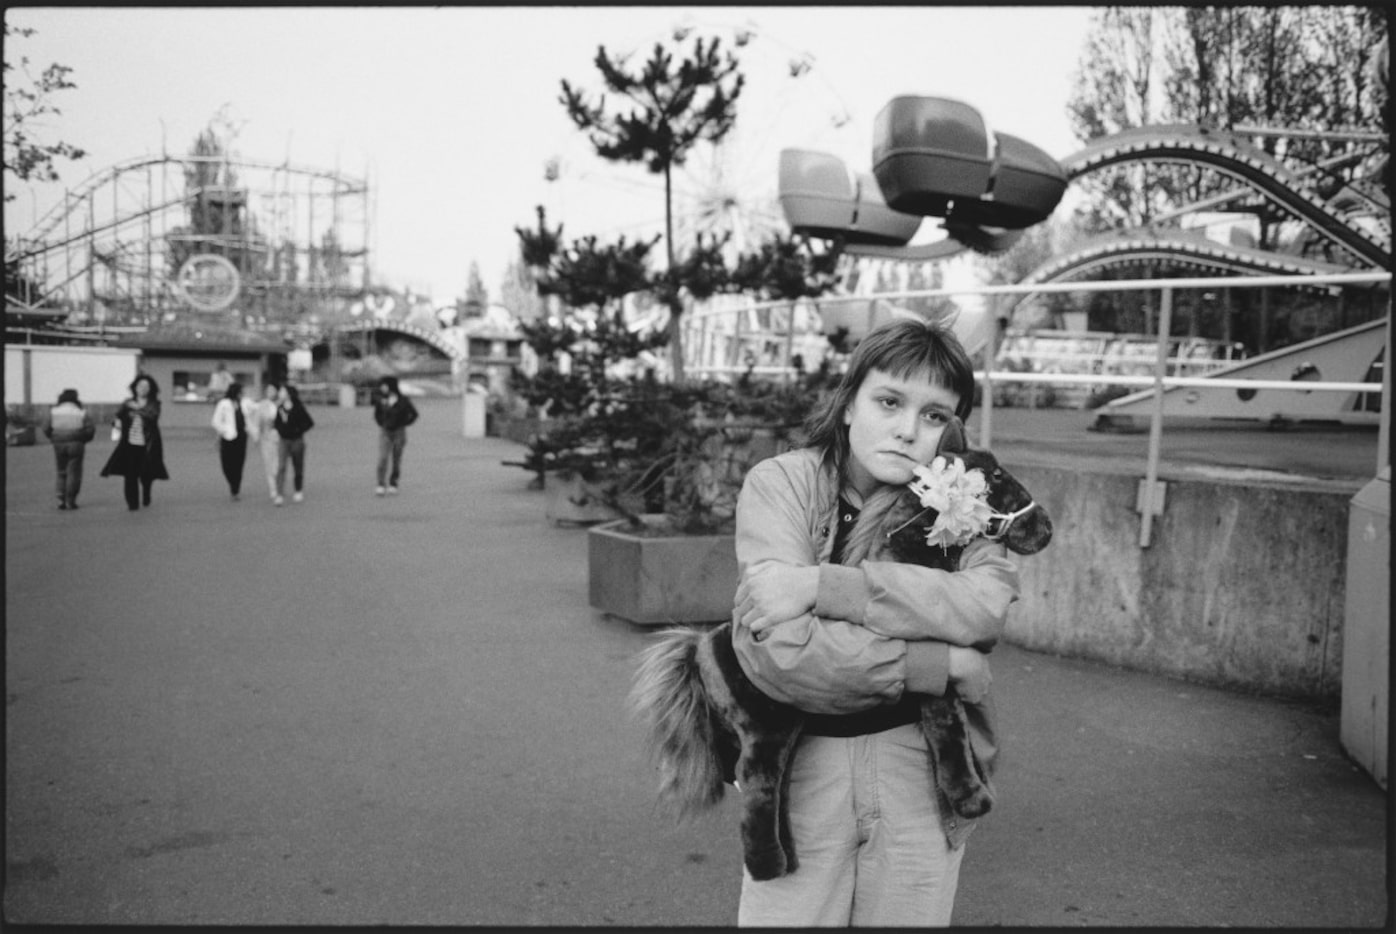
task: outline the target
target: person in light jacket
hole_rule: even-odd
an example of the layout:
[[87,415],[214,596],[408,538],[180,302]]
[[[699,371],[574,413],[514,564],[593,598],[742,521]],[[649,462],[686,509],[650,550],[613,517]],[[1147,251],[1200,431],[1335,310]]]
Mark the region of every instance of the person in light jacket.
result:
[[234,381],[228,387],[223,398],[216,404],[211,423],[218,436],[221,467],[234,501],[239,500],[247,449],[248,435],[247,427],[248,415],[242,396],[243,388],[240,382]]
[[49,409],[42,421],[42,432],[52,443],[56,461],[58,509],[63,510],[78,509],[77,498],[81,484],[85,447],[95,436],[95,425],[91,416],[81,404],[77,390],[69,388],[60,392],[56,404]]
[[151,506],[153,481],[171,479],[163,459],[163,443],[159,426],[160,406],[158,384],[148,375],[140,373],[130,385],[131,398],[127,399],[117,413],[119,437],[117,446],[101,471],[101,476],[120,475],[124,477],[124,496],[130,511],[137,511],[141,505]]
[[[982,539],[967,546],[955,573],[885,560],[840,565],[843,542],[867,499],[883,485],[903,486],[913,479],[913,468],[931,459],[950,419],[969,417],[974,388],[972,364],[954,335],[924,321],[903,319],[881,326],[859,344],[840,383],[807,420],[808,446],[760,462],[747,474],[736,508],[736,553],[740,573],[733,618],[732,644],[744,672],[764,694],[811,714],[792,755],[788,793],[790,828],[800,865],[789,875],[763,882],[744,874],[737,915],[740,926],[946,926],[950,922],[964,844],[975,822],[961,819],[939,798],[919,720],[918,695],[943,695],[951,685],[966,703],[989,702],[988,658],[975,647],[992,644],[1002,633],[1009,605],[1018,598],[1019,578],[1001,543]],[[989,719],[971,743],[994,742]]]
[[278,486],[277,477],[280,437],[274,429],[280,386],[274,380],[266,380],[262,387],[262,398],[248,407],[246,426],[249,440],[256,445],[260,454],[271,500],[277,507],[284,504]]
[[385,376],[380,379],[374,395],[373,415],[380,429],[376,495],[397,494],[402,458],[407,439],[406,428],[418,419],[418,413],[411,401],[401,394],[397,378],[392,376]]

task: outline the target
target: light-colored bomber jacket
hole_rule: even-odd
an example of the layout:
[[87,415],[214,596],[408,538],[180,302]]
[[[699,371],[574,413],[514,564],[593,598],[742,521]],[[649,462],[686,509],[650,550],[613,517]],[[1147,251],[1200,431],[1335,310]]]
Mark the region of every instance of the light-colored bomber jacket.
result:
[[993,644],[1002,634],[1009,606],[1019,597],[1019,576],[1001,544],[981,539],[966,548],[956,573],[889,561],[868,561],[855,568],[829,564],[836,527],[837,491],[832,469],[822,464],[816,449],[803,448],[764,460],[749,471],[737,504],[736,555],[743,578],[772,563],[794,566],[820,565],[817,601],[813,613],[770,627],[757,642],[746,627],[733,625],[733,644],[745,674],[768,696],[811,713],[848,714],[899,700],[910,678],[917,693],[944,693],[949,645]]

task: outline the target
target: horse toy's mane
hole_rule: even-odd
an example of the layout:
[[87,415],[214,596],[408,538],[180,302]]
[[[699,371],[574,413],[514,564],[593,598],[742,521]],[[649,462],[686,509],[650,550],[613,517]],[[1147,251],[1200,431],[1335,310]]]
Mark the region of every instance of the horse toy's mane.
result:
[[[739,783],[744,799],[742,830],[745,864],[754,879],[762,881],[786,875],[798,866],[788,821],[789,760],[807,715],[762,693],[742,671],[731,642],[731,622],[709,630],[681,627],[667,630],[642,655],[631,695],[632,706],[648,723],[648,746],[658,762],[661,775],[660,797],[677,805],[681,817],[711,807],[722,799],[727,782]],[[921,695],[921,728],[927,740],[930,765],[941,803],[967,819],[981,816],[991,808],[993,757],[976,752],[969,738],[969,717],[982,732],[988,721],[972,704],[969,711],[952,690],[940,697]],[[865,502],[841,555],[841,563],[855,565],[864,560],[895,560],[955,571],[966,544],[944,548],[926,543],[926,533],[936,518],[908,488],[882,488]],[[967,448],[958,418],[946,429],[937,453],[962,458],[967,470],[982,470],[988,483],[988,501],[999,517],[999,526],[987,533],[1017,553],[1032,554],[1046,546],[1051,537],[1051,521],[1016,479],[1003,470],[990,452]]]

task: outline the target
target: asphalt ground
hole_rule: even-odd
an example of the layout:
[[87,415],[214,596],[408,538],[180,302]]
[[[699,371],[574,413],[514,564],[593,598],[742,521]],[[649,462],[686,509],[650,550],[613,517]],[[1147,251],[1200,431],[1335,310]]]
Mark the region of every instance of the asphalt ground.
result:
[[[635,657],[651,632],[588,608],[585,529],[551,526],[524,470],[500,465],[522,450],[507,440],[462,438],[459,401],[429,400],[409,434],[401,495],[373,496],[376,433],[367,409],[312,408],[306,502],[274,508],[251,454],[241,502],[232,502],[222,481],[206,406],[167,405],[164,422],[171,481],[156,483],[152,508],[127,512],[118,480],[96,476],[112,445],[103,434],[89,447],[79,511],[57,511],[49,447],[6,448],[6,793],[4,919],[10,925],[733,925],[741,869],[735,793],[709,816],[680,826],[653,805],[654,778],[624,704]],[[1340,750],[1338,710],[1253,696],[1001,646],[992,659],[1004,744],[997,806],[968,843],[954,923],[977,926],[1389,927],[1388,796]],[[1083,413],[1038,413],[1022,422],[1052,435],[1035,445],[1008,410],[994,412],[1002,446],[1050,457],[1055,443],[1075,457],[1095,439],[1065,434]],[[1349,484],[1361,486],[1363,457],[1375,458],[1375,432],[1354,432]],[[1134,450],[1089,458],[1098,465],[1135,459]],[[1113,436],[1100,445],[1147,443],[1138,436]]]

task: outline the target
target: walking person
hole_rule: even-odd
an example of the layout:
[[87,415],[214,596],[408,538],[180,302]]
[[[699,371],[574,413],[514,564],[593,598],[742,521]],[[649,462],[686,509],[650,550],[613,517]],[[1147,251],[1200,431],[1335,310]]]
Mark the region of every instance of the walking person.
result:
[[278,507],[284,503],[279,491],[278,482],[279,435],[274,429],[280,391],[280,387],[274,380],[266,380],[262,386],[262,397],[249,407],[246,426],[250,442],[256,445],[260,455],[272,502]]
[[397,494],[402,458],[407,439],[406,428],[418,419],[418,413],[411,401],[401,394],[397,378],[392,376],[383,376],[379,381],[374,394],[374,418],[380,428],[376,495]]
[[101,476],[120,475],[124,477],[124,495],[129,510],[136,511],[143,504],[148,507],[152,504],[152,488],[154,480],[170,480],[163,458],[163,446],[159,423],[161,409],[158,386],[152,377],[140,373],[130,385],[131,397],[125,401],[117,413],[118,444],[101,471]]
[[296,387],[288,383],[281,388],[274,418],[274,427],[279,439],[277,469],[275,479],[275,498],[277,505],[282,505],[288,462],[293,470],[293,502],[303,502],[304,469],[306,446],[304,436],[314,425],[313,419],[302,402]]
[[[974,389],[972,364],[953,334],[920,320],[897,320],[872,332],[858,346],[837,389],[810,415],[807,446],[763,461],[747,473],[737,506],[736,550],[740,569],[732,641],[742,668],[764,694],[810,713],[789,765],[788,812],[798,868],[788,875],[760,883],[744,872],[737,919],[741,926],[949,925],[964,847],[975,822],[959,818],[937,794],[915,695],[943,695],[950,685],[967,703],[986,701],[990,678],[986,656],[973,646],[991,644],[1003,631],[1009,605],[1018,598],[1018,576],[1001,543],[981,539],[967,546],[956,573],[889,561],[866,561],[854,567],[836,563],[863,503],[883,485],[903,486],[913,479],[913,468],[930,460],[951,417],[968,418]],[[991,751],[992,729],[971,729],[976,746]]]
[[234,381],[228,387],[223,398],[216,403],[211,423],[218,436],[221,468],[229,487],[232,499],[239,500],[247,448],[247,414],[243,403],[241,383]]
[[58,506],[59,510],[78,509],[77,498],[81,484],[85,447],[95,436],[95,425],[91,416],[81,404],[77,390],[69,388],[61,391],[56,404],[49,409],[42,419],[42,432],[52,443],[56,461]]

